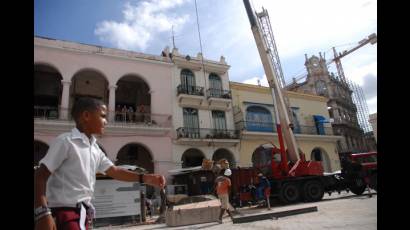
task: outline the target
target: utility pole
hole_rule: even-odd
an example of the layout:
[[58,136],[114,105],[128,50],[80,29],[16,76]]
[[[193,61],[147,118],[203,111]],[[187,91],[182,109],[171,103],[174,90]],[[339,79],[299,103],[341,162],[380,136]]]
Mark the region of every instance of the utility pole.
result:
[[175,45],[174,37],[173,24],[172,26],[172,38],[173,46],[173,50],[176,46]]

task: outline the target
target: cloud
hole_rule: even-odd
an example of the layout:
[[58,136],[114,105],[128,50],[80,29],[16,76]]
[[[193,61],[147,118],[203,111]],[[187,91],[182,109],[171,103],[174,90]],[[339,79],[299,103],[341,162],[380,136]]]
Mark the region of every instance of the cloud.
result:
[[172,1],[164,0],[153,0],[151,1],[143,1],[134,5],[129,2],[124,3],[123,20],[120,22],[106,20],[98,23],[94,32],[95,35],[99,37],[100,40],[121,49],[137,50],[139,49],[143,51],[148,47],[150,41],[158,34],[166,31],[170,31],[173,25],[176,31],[180,30],[184,24],[188,21],[190,15],[173,15],[170,10],[181,5],[188,0],[176,0]]
[[367,101],[369,112],[369,114],[377,113],[377,96],[369,100],[367,100]]
[[262,11],[262,6],[268,10],[270,21],[277,45],[279,54],[283,58],[308,53],[314,50],[321,51],[325,51],[329,49],[333,46],[361,40],[363,36],[367,36],[366,31],[375,32],[377,27],[377,1],[357,0],[333,1],[324,0],[308,1],[297,1],[297,7],[295,1],[283,1],[261,0],[255,2],[255,10],[259,12]]
[[242,83],[256,85],[258,85],[258,80],[259,80],[261,85],[264,86],[268,87],[269,85],[266,78],[266,75],[262,76],[264,77],[255,77],[242,81]]
[[373,74],[369,74],[363,77],[363,85],[361,86],[364,92],[366,99],[370,99],[376,97],[377,95],[377,80],[376,76],[372,75]]

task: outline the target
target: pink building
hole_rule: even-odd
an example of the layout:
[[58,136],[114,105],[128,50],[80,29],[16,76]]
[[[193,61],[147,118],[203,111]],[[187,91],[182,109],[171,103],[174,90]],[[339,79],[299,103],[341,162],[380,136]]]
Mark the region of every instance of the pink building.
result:
[[75,125],[70,116],[70,111],[74,101],[83,96],[89,96],[101,99],[106,103],[109,109],[108,119],[109,121],[104,135],[99,138],[99,143],[108,156],[114,163],[119,165],[123,164],[138,165],[152,172],[168,175],[168,170],[175,168],[175,164],[172,161],[172,147],[171,134],[173,129],[172,124],[172,116],[173,110],[171,98],[173,94],[171,87],[173,64],[169,57],[150,55],[134,52],[39,37],[34,37],[34,164],[36,165],[46,152],[51,141],[62,132],[70,131]]

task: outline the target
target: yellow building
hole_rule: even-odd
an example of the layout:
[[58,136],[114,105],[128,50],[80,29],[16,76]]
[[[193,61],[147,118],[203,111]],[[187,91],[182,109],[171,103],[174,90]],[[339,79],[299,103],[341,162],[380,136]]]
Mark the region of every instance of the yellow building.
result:
[[[294,126],[294,132],[298,146],[305,154],[307,160],[316,160],[321,161],[325,172],[330,172],[340,170],[340,163],[337,151],[337,141],[342,140],[342,136],[334,136],[329,120],[329,114],[327,108],[327,98],[320,96],[287,91],[285,96],[289,99],[292,114],[290,118]],[[241,140],[239,148],[240,153],[239,166],[252,166],[252,155],[256,148],[264,144],[273,144],[279,148],[279,144],[275,126],[275,117],[270,88],[266,87],[234,82],[230,82],[230,88],[232,92],[234,119],[237,130],[240,130],[240,136]]]

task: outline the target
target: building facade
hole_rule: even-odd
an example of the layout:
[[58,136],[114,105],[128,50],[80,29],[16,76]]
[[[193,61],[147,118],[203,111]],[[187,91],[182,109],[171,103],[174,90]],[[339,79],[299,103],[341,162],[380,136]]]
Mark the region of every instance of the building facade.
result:
[[357,109],[352,99],[352,91],[347,83],[334,75],[333,73],[329,73],[326,63],[326,60],[320,54],[320,58],[314,55],[310,58],[306,57],[305,65],[308,73],[306,80],[301,83],[294,83],[287,87],[287,90],[309,94],[317,95],[326,97],[328,100],[327,105],[329,110],[329,114],[332,121],[333,132],[337,135],[343,136],[343,141],[338,141],[338,150],[341,154],[349,152],[362,152],[368,150],[366,145],[364,133],[358,122],[357,115]]
[[172,92],[170,86],[172,82],[173,62],[167,57],[150,55],[127,51],[39,37],[34,37],[34,164],[36,165],[45,154],[52,140],[61,133],[69,131],[75,126],[69,112],[75,100],[81,97],[87,96],[101,99],[107,104],[108,112],[108,123],[105,130],[105,134],[98,138],[99,144],[108,157],[117,165],[129,164],[144,168],[149,172],[167,175],[169,170],[174,168],[172,157],[172,115],[173,111],[171,98]]
[[373,135],[377,143],[377,113],[373,113],[375,114],[370,114],[369,117],[369,121],[372,127],[373,131]]
[[[329,120],[329,114],[327,108],[327,103],[328,99],[324,97],[287,91],[285,95],[289,100],[294,128],[293,129],[298,146],[301,151],[305,153],[307,160],[314,160],[321,161],[324,169],[327,172],[335,171],[340,169],[340,163],[337,151],[337,141],[340,141],[343,137],[334,135],[330,124],[325,122]],[[266,87],[234,82],[230,82],[230,86],[232,93],[234,108],[234,119],[236,127],[240,132],[240,166],[251,166],[253,154],[258,147],[265,144],[272,144],[279,147],[278,137],[275,126],[276,121],[270,88]]]
[[175,47],[169,55],[174,64],[172,72],[172,96],[174,133],[173,148],[173,160],[176,164],[176,168],[182,168],[200,166],[204,158],[216,161],[223,158],[228,160],[231,167],[235,167],[239,159],[238,145],[240,141],[234,126],[232,108],[232,99],[229,84],[229,78],[228,71],[230,67],[222,56],[219,61],[205,60],[199,52],[196,57],[180,54]]
[[233,122],[232,99],[229,87],[229,66],[222,56],[219,61],[205,60],[200,53],[195,57],[180,54],[175,47],[170,53],[168,48],[164,49],[161,55],[153,55],[45,38],[34,37],[34,166],[46,153],[50,142],[61,133],[69,131],[75,126],[70,114],[71,107],[76,99],[86,96],[102,99],[108,106],[108,122],[104,134],[98,138],[100,147],[116,165],[134,165],[170,178],[169,170],[188,167],[201,166],[203,158],[215,160],[226,158],[234,168],[239,160],[239,139]]

